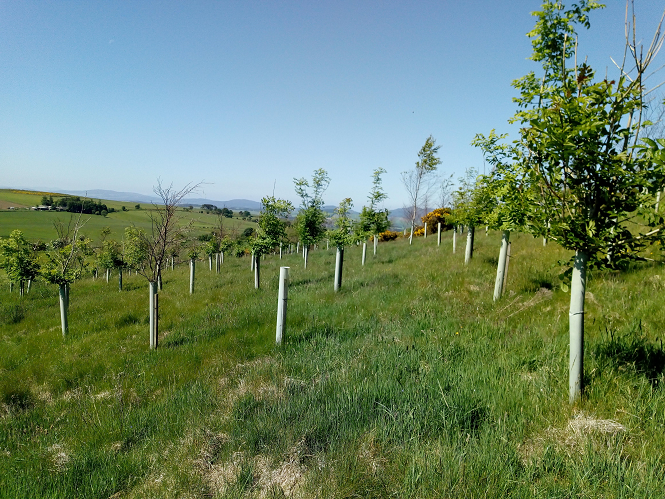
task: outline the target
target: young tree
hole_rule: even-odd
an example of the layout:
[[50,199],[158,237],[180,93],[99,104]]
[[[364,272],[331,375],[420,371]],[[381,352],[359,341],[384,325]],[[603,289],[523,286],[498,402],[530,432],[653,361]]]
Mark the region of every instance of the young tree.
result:
[[374,239],[374,255],[376,255],[379,234],[388,230],[390,226],[390,222],[388,218],[389,213],[387,209],[379,210],[378,205],[389,197],[382,189],[382,181],[381,176],[387,171],[381,167],[373,171],[373,185],[368,198],[369,206],[363,206],[360,216],[360,220],[356,227],[356,231],[359,238],[366,239],[368,235],[373,235]]
[[440,159],[436,156],[440,147],[435,145],[435,139],[430,135],[418,153],[418,159],[413,170],[402,172],[402,181],[407,191],[410,200],[411,224],[412,233],[415,228],[415,223],[418,212],[418,203],[421,198],[431,190],[432,185],[430,180],[437,167],[441,163]]
[[502,240],[499,255],[493,300],[498,300],[502,295],[507,265],[507,256],[511,232],[524,229],[528,223],[533,224],[538,221],[536,217],[543,214],[537,210],[533,209],[537,202],[536,193],[526,181],[526,163],[519,147],[515,147],[501,142],[508,134],[498,135],[493,129],[487,137],[478,133],[471,144],[482,149],[484,157],[490,164],[492,168],[490,174],[481,178],[486,190],[486,210],[484,221],[489,228],[502,231]]
[[125,243],[126,257],[137,273],[145,277],[149,285],[150,341],[150,349],[155,348],[157,343],[156,333],[157,327],[154,303],[158,280],[161,280],[161,272],[166,263],[166,259],[173,247],[177,245],[182,236],[188,229],[190,225],[180,225],[177,213],[177,207],[184,197],[196,189],[199,184],[193,185],[189,184],[180,190],[176,192],[171,185],[164,187],[159,179],[154,191],[161,200],[161,205],[154,204],[149,213],[151,227],[149,231],[145,231],[135,228],[128,228],[125,233]]
[[106,278],[107,284],[109,279],[109,271],[112,269],[118,269],[119,275],[119,290],[122,290],[122,271],[125,266],[125,262],[123,256],[121,247],[116,241],[106,240],[102,242],[102,247],[98,256],[99,266],[106,270]]
[[[309,247],[321,240],[325,233],[325,226],[326,216],[322,209],[323,205],[323,201],[322,196],[330,182],[327,172],[323,169],[318,169],[314,171],[311,184],[304,178],[294,180],[296,192],[303,202],[296,218],[296,230],[300,240],[304,246],[305,258],[305,269],[307,266],[307,260]],[[311,193],[307,190],[312,189]]]
[[89,253],[88,240],[78,234],[85,222],[81,222],[81,213],[75,222],[72,215],[67,226],[61,221],[53,222],[58,238],[49,244],[49,248],[46,254],[47,261],[41,270],[41,274],[47,282],[58,285],[61,319],[61,325],[63,337],[68,333],[69,285],[81,277],[85,264],[85,256]]
[[25,282],[34,280],[39,275],[40,267],[39,263],[32,246],[25,238],[21,230],[13,230],[7,239],[0,238],[0,267],[5,270],[11,282],[19,284],[20,296],[24,296]]
[[478,176],[476,170],[472,168],[468,168],[465,173],[465,176],[459,179],[459,188],[453,194],[455,208],[453,212],[454,225],[467,226],[467,240],[465,254],[465,265],[472,259],[475,234],[475,228],[483,223],[485,215],[489,208],[490,197],[488,197],[488,190],[482,179],[484,178]]
[[290,201],[275,198],[273,195],[262,199],[262,206],[258,221],[259,229],[257,236],[251,241],[251,247],[254,260],[255,282],[255,288],[260,289],[260,261],[261,256],[273,250],[282,242],[286,240],[286,219],[293,210],[293,206]]
[[646,72],[663,42],[660,24],[650,46],[642,48],[636,42],[634,18],[626,18],[627,36],[625,54],[630,54],[633,60],[628,64],[625,56],[615,79],[597,78],[594,71],[586,62],[579,64],[576,26],[590,28],[589,13],[603,6],[592,0],[582,0],[570,8],[557,1],[545,1],[540,11],[533,13],[537,18],[536,27],[528,34],[532,39],[533,53],[531,59],[542,64],[542,76],[530,73],[512,84],[521,94],[516,100],[519,110],[511,120],[521,126],[515,146],[521,148],[525,161],[525,182],[537,189],[538,202],[530,206],[535,213],[526,227],[535,235],[545,235],[545,220],[550,223],[549,238],[575,253],[569,262],[564,277],[571,283],[570,320],[569,396],[572,403],[581,396],[583,388],[584,303],[587,268],[620,268],[630,261],[645,259],[639,253],[646,245],[663,240],[663,220],[655,215],[653,208],[657,191],[662,189],[662,176],[648,156],[636,149],[643,124],[641,118],[645,93]]
[[351,198],[344,198],[335,210],[335,225],[336,229],[329,232],[330,241],[336,246],[336,259],[334,288],[335,292],[340,290],[342,282],[342,274],[344,254],[344,250],[345,246],[350,245],[353,241],[352,228],[352,223],[349,217],[349,211],[353,204]]
[[212,262],[213,256],[216,256],[219,251],[219,240],[215,237],[205,242],[204,249],[203,247],[205,253],[208,257],[209,265],[209,270],[212,271]]
[[228,236],[224,236],[220,241],[219,245],[221,257],[221,263],[225,262],[224,261],[224,256],[226,252],[232,251],[235,245],[234,241]]

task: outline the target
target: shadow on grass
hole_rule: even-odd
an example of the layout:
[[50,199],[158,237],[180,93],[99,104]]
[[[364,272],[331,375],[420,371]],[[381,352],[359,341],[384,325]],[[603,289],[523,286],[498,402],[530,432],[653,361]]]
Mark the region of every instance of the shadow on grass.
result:
[[601,368],[613,367],[618,368],[629,368],[644,376],[654,384],[665,370],[665,353],[661,340],[660,344],[655,344],[648,341],[642,333],[641,321],[636,327],[622,335],[617,335],[612,331],[608,331],[604,338],[593,347],[593,353]]
[[498,257],[494,256],[487,256],[482,259],[483,263],[491,265],[492,267],[496,267],[498,264]]
[[522,285],[521,290],[523,292],[532,293],[537,292],[541,289],[544,288],[548,290],[552,290],[555,287],[552,276],[547,272],[538,271],[531,275],[527,277],[526,282]]
[[17,324],[23,320],[25,313],[23,305],[19,303],[13,304],[4,304],[0,305],[0,324],[5,325]]
[[355,328],[338,328],[328,324],[313,324],[308,326],[301,332],[297,334],[290,335],[287,341],[292,345],[296,345],[319,340],[336,339],[339,341],[343,341],[363,335],[367,332],[366,326],[358,326]]
[[327,276],[322,276],[314,278],[294,279],[289,282],[289,288],[294,287],[303,286],[325,282],[331,281],[332,280],[330,276],[326,275]]

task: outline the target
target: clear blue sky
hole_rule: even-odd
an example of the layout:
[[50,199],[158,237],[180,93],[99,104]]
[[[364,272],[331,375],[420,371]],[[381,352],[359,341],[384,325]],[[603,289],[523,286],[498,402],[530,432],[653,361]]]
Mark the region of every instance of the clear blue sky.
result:
[[[401,207],[407,198],[399,174],[413,166],[424,140],[432,133],[441,149],[441,174],[460,177],[467,167],[483,168],[481,153],[469,145],[475,134],[510,130],[506,121],[514,112],[512,80],[539,66],[529,60],[530,40],[524,35],[532,28],[539,1],[384,1],[278,2],[268,1],[180,2],[0,1],[0,186],[42,189],[109,189],[150,194],[158,176],[178,187],[190,182],[207,181],[199,195],[214,199],[247,198],[257,200],[275,190],[275,195],[296,201],[292,178],[310,175],[315,168],[325,168],[333,181],[325,195],[326,204],[336,204],[344,197],[352,197],[358,210],[366,201],[374,168],[387,169],[384,182],[389,208]],[[607,0],[608,8],[593,14],[591,31],[581,32],[580,50],[597,70],[616,74],[609,57],[620,58],[623,50],[624,1]],[[664,6],[662,1],[635,0],[639,32],[647,45]]]

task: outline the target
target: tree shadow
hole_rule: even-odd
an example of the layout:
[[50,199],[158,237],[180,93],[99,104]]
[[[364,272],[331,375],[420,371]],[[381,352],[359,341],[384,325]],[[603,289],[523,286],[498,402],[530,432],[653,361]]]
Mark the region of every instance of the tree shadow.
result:
[[641,321],[637,326],[626,333],[621,335],[616,334],[612,331],[607,330],[604,338],[594,346],[593,353],[597,360],[601,369],[609,367],[622,368],[628,368],[646,377],[653,385],[657,384],[659,378],[665,370],[665,352],[661,339],[658,344],[650,342],[642,333]]

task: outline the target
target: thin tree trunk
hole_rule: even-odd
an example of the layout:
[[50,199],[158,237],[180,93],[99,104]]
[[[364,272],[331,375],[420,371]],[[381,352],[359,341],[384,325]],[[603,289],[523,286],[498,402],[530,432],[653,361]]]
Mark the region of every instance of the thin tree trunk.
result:
[[282,244],[280,241],[279,250],[279,258],[282,259]]
[[118,268],[118,281],[119,291],[122,291],[123,279],[123,275],[122,268]]
[[335,272],[334,281],[334,291],[338,292],[341,287],[342,283],[343,257],[344,259],[344,248],[337,247],[336,258]]
[[469,225],[467,233],[467,240],[465,254],[465,265],[469,263],[472,258],[473,254],[474,236],[475,232],[475,227]]
[[67,335],[68,331],[68,299],[67,284],[60,284],[59,289],[59,302],[60,306],[61,326],[63,338]]
[[570,348],[569,367],[569,400],[571,404],[579,400],[583,392],[584,340],[584,308],[586,281],[586,269],[588,258],[586,253],[579,251],[575,255],[571,284],[571,296],[569,314]]
[[413,235],[414,229],[412,225],[409,239],[409,244],[412,245]]
[[195,271],[195,259],[191,258],[193,259],[190,259],[190,294],[194,294]]
[[367,241],[363,241],[362,256],[362,266],[366,265],[365,264],[366,258]]
[[162,278],[161,269],[159,265],[157,267],[157,279],[158,289],[160,292],[163,288]]
[[507,256],[510,234],[510,230],[504,230],[502,234],[501,246],[498,261],[493,300],[496,301],[500,299],[502,294],[503,289],[504,277],[506,273],[507,263]]
[[261,261],[260,256],[255,256],[256,259],[254,267],[255,286],[255,290],[260,288],[260,263]]

